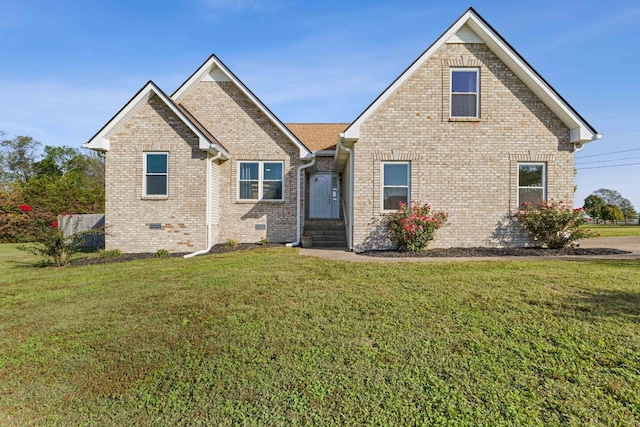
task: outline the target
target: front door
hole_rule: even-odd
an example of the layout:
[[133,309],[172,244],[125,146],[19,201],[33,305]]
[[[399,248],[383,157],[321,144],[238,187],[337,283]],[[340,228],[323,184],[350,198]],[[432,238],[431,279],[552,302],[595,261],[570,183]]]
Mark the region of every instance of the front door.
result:
[[310,195],[309,218],[331,218],[332,216],[333,195],[332,188],[333,181],[331,173],[319,173],[311,176],[310,181]]

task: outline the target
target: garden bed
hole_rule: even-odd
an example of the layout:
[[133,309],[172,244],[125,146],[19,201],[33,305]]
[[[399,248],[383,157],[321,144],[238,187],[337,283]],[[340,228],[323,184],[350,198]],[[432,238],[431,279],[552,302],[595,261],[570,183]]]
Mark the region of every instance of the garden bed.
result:
[[587,248],[573,247],[561,249],[549,249],[537,247],[521,248],[501,248],[479,247],[471,247],[469,248],[459,248],[431,249],[427,251],[419,252],[411,252],[395,250],[379,250],[363,252],[359,254],[374,257],[494,257],[527,256],[539,257],[544,256],[595,256],[628,254],[632,252],[609,248]]
[[[101,259],[97,257],[89,257],[70,261],[70,265],[76,266],[80,266],[130,261],[154,258],[162,258],[153,253],[130,253],[107,259]],[[244,250],[257,249],[271,247],[283,247],[285,244],[275,243],[269,243],[260,245],[252,243],[241,244],[232,247],[224,244],[214,245],[208,253],[209,254],[215,254],[231,252]],[[190,252],[183,252],[181,253],[172,253],[165,257],[182,257]]]

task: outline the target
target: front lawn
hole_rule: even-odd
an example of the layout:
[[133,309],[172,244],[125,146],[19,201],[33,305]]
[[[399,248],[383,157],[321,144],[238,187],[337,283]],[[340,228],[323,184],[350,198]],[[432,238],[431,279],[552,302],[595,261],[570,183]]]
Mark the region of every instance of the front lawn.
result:
[[615,225],[589,224],[582,227],[587,228],[597,233],[600,233],[602,237],[608,237],[631,236],[640,236],[640,225]]
[[0,245],[0,425],[486,425],[638,425],[640,421],[640,261],[573,261],[434,263],[344,263],[298,256],[294,248],[267,249],[183,259],[170,258],[81,267],[35,268],[7,245]]

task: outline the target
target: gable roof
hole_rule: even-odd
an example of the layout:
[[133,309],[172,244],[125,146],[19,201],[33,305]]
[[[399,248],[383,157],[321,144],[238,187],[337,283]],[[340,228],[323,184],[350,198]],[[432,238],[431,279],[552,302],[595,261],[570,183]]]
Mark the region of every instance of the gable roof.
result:
[[455,42],[484,43],[525,85],[529,87],[562,122],[570,129],[570,141],[580,145],[593,140],[600,139],[601,135],[568,104],[524,59],[519,53],[472,8],[470,8],[419,57],[370,105],[356,119],[343,134],[344,140],[358,140],[360,133],[360,126],[374,112],[400,87],[443,45],[449,41]]
[[248,89],[246,85],[229,70],[216,56],[212,54],[175,92],[170,97],[179,103],[181,98],[192,86],[203,78],[220,81],[231,81],[237,86],[244,95],[248,97],[261,112],[280,130],[281,130],[292,143],[300,149],[300,158],[308,158],[313,157],[311,150],[292,133],[259,98]]
[[334,150],[340,135],[349,125],[349,123],[287,123],[286,125],[296,136],[300,140],[313,152],[328,150]]
[[83,147],[104,152],[109,151],[110,147],[110,138],[121,126],[127,118],[133,115],[143,104],[147,102],[152,95],[155,95],[165,103],[173,112],[199,139],[199,148],[204,151],[213,151],[219,153],[226,159],[230,158],[228,151],[221,145],[217,139],[206,130],[183,106],[179,106],[175,103],[153,82],[149,81],[133,96],[131,100],[112,117]]

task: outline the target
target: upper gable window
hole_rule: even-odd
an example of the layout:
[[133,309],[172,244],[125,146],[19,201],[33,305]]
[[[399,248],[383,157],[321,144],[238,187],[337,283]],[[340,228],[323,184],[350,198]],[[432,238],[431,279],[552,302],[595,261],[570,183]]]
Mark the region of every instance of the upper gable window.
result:
[[466,117],[475,118],[479,117],[479,69],[459,68],[461,69],[451,69],[451,89],[450,112],[450,117]]
[[144,162],[145,173],[144,182],[144,196],[168,196],[168,153],[156,152],[145,153]]
[[283,162],[276,162],[257,161],[253,162],[239,162],[239,200],[283,200]]

